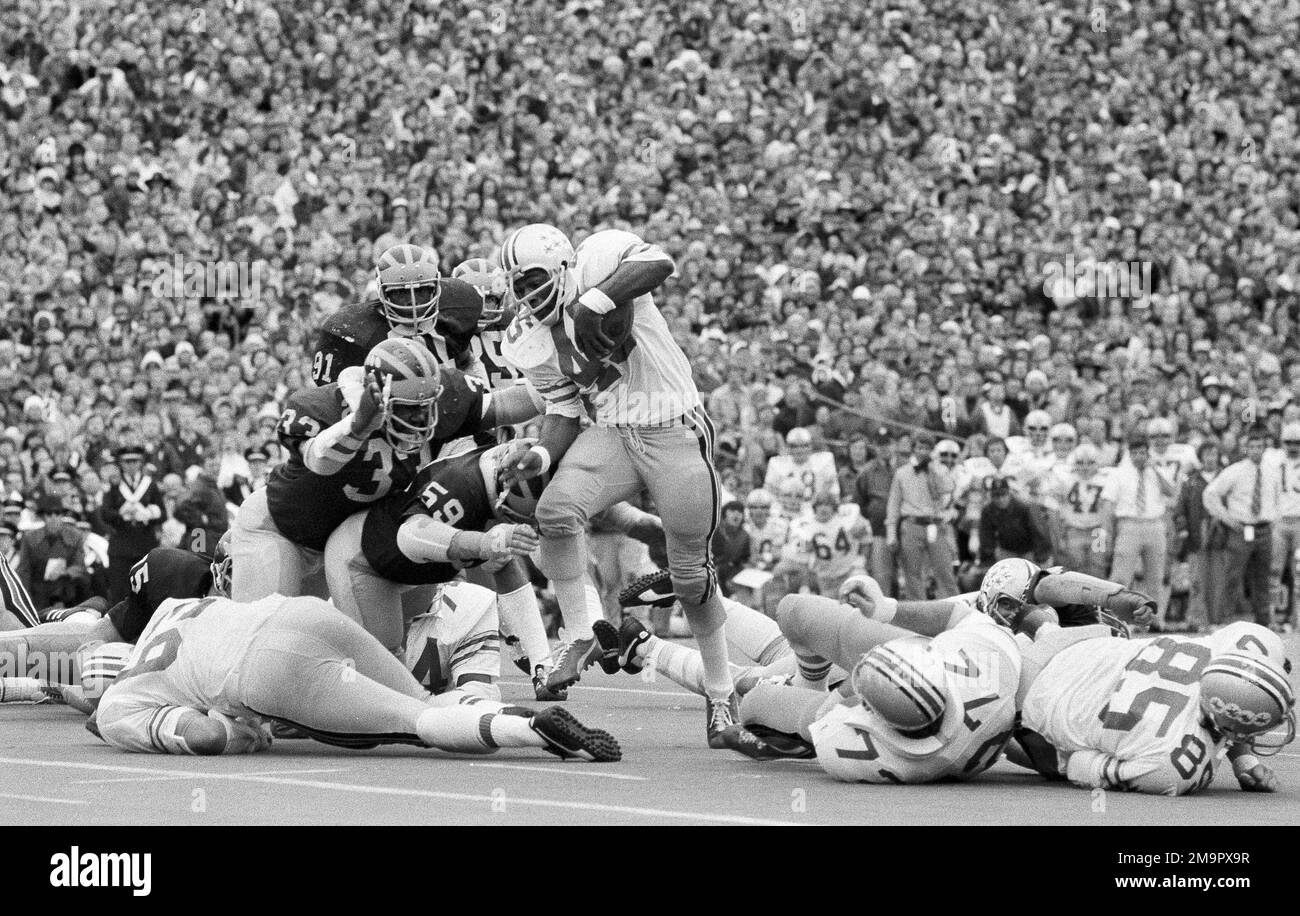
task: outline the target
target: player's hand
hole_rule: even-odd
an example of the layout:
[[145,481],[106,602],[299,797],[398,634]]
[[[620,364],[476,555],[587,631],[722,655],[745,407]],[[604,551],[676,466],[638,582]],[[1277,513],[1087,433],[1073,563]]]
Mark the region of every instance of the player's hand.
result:
[[523,556],[532,552],[539,544],[539,536],[535,529],[528,525],[503,523],[495,526],[487,531],[483,543],[483,559],[489,561],[509,559],[516,556]]
[[365,382],[357,407],[353,414],[351,424],[351,434],[358,438],[366,438],[380,426],[383,420],[383,391],[374,375],[368,375]]
[[613,349],[615,342],[605,334],[602,324],[603,316],[579,302],[574,308],[574,329],[575,343],[580,352],[592,359],[598,359],[608,355]]
[[1148,600],[1135,609],[1133,613],[1133,623],[1139,627],[1145,629],[1149,628],[1156,619],[1156,606],[1154,600]]
[[1246,791],[1259,792],[1277,792],[1278,782],[1276,775],[1269,767],[1262,763],[1258,763],[1249,769],[1236,774],[1242,789]]
[[510,450],[502,461],[499,479],[499,490],[503,492],[508,491],[517,482],[534,478],[541,474],[543,469],[543,459],[540,453],[533,451],[530,447],[526,447],[521,450]]
[[863,574],[852,576],[845,580],[839,588],[838,597],[840,601],[854,607],[866,617],[872,618],[880,615],[882,611],[888,611],[891,605],[896,610],[897,604],[896,600],[888,598],[877,581],[869,575]]

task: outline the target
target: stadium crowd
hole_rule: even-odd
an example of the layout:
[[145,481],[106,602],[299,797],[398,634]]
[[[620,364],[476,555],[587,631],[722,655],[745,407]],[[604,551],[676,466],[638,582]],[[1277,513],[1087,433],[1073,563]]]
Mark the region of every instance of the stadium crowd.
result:
[[[764,536],[774,518],[861,513],[848,560],[913,597],[1001,556],[1024,555],[1162,580],[1195,626],[1267,614],[1300,511],[1286,487],[1281,441],[1300,434],[1300,357],[1293,334],[1300,267],[1298,12],[1288,4],[974,2],[931,8],[919,0],[675,3],[617,0],[477,4],[234,0],[184,7],[148,1],[19,0],[0,9],[0,457],[6,495],[0,549],[51,604],[122,589],[128,560],[154,543],[207,542],[278,458],[275,429],[285,395],[308,382],[311,331],[337,307],[367,293],[377,252],[401,240],[433,245],[445,266],[492,253],[510,226],[544,219],[579,237],[598,226],[630,226],[674,255],[679,273],[659,302],[693,363],[715,422],[732,518],[717,540],[733,574],[754,567],[777,575],[775,589],[826,588],[815,543]],[[1201,494],[1226,467],[1263,449],[1269,485],[1237,507],[1228,493],[1218,522]],[[1118,482],[1084,500],[1077,485],[1098,474]]]

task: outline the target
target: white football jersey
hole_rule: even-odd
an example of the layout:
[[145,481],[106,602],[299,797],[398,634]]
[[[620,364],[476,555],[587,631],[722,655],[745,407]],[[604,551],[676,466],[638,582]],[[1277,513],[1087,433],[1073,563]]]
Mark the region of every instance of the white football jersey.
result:
[[276,594],[252,603],[237,603],[226,598],[169,599],[160,605],[139,638],[124,669],[103,696],[98,713],[101,723],[115,721],[113,743],[131,750],[166,750],[156,744],[150,730],[155,717],[130,715],[130,710],[184,707],[205,711],[215,709],[232,717],[251,717],[255,714],[240,704],[237,676],[251,641],[291,598]]
[[767,522],[762,529],[756,529],[752,525],[748,526],[754,548],[754,558],[761,568],[770,569],[782,555],[784,549],[790,538],[790,521],[773,510],[769,515]]
[[412,619],[408,627],[404,657],[405,664],[419,683],[434,694],[456,687],[463,676],[484,675],[495,680],[500,675],[500,645],[497,596],[490,590],[464,581],[456,581],[440,587],[428,612]]
[[[516,318],[507,329],[502,351],[505,358],[521,370],[546,401],[546,413],[578,418],[584,413],[584,402],[593,409],[597,426],[657,425],[681,417],[701,404],[688,360],[673,339],[668,324],[648,293],[633,300],[633,327],[626,344],[600,360],[589,360],[574,344],[573,310],[577,301],[566,308],[561,320],[549,328],[525,317]],[[590,236],[577,247],[573,274],[577,297],[608,279],[621,264],[632,261],[672,261],[663,249],[647,243],[631,232],[605,229]]]
[[1227,743],[1201,723],[1199,676],[1213,657],[1228,651],[1251,651],[1281,659],[1283,650],[1280,639],[1264,627],[1239,622],[1203,638],[1161,636],[1151,640],[1127,640],[1103,637],[1076,643],[1055,654],[1029,686],[1024,699],[1023,723],[1057,748],[1063,771],[1071,754],[1081,753],[1087,764],[1076,769],[1086,784],[1170,795],[1197,791],[1212,783],[1215,764]]
[[1000,756],[1014,729],[1015,697],[1020,674],[1020,654],[1010,631],[997,625],[988,616],[974,612],[931,642],[936,662],[941,664],[946,710],[940,731],[930,738],[914,739],[902,736],[865,705],[837,705],[812,724],[811,732],[819,763],[828,774],[843,781],[882,783],[924,783],[944,778],[969,779],[991,766]]
[[789,480],[795,480],[804,487],[804,500],[809,503],[819,494],[828,493],[838,501],[839,497],[839,482],[833,455],[828,451],[812,453],[806,462],[797,465],[791,455],[775,455],[770,458],[765,475],[764,488],[773,494],[782,492],[782,485]]
[[1087,481],[1083,480],[1074,472],[1059,468],[1051,476],[1048,491],[1048,506],[1059,513],[1067,527],[1092,529],[1100,525],[1102,520],[1100,510],[1101,493],[1106,481],[1105,471],[1094,473]]
[[1171,443],[1162,454],[1158,454],[1152,449],[1149,453],[1149,463],[1175,487],[1180,486],[1189,474],[1201,466],[1193,446],[1185,443]]
[[805,522],[801,532],[802,546],[807,553],[812,567],[820,578],[828,582],[834,582],[863,569],[866,546],[870,543],[871,529],[856,504],[843,504],[828,522],[822,523],[815,519]]

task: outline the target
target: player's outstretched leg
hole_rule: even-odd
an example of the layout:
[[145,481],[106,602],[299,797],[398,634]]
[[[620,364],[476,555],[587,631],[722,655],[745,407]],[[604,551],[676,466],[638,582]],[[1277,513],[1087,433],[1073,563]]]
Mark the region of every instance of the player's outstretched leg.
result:
[[789,595],[782,599],[777,608],[777,622],[798,658],[799,676],[796,686],[816,687],[824,684],[833,664],[850,671],[861,656],[876,646],[893,639],[912,635],[906,630],[866,618],[854,608],[829,598],[807,595]]

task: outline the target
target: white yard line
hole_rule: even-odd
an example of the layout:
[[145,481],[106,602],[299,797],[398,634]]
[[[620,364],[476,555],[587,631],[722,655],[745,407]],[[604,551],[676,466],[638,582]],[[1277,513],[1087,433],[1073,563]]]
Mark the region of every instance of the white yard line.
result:
[[[109,784],[118,783],[166,781],[189,779],[189,775],[166,775],[164,776],[141,776],[99,779],[77,780],[72,784],[81,785]],[[275,771],[275,770],[256,771],[240,774],[246,776],[274,776],[319,774],[345,772],[347,768],[325,768],[323,769],[310,769]]]
[[7,793],[0,793],[0,798],[56,804],[86,805],[90,802],[85,800],[59,798]]
[[563,764],[552,766],[530,765],[487,762],[470,762],[469,767],[531,771],[558,775],[585,776],[630,781],[646,781],[649,777],[626,774],[573,769]]
[[[579,683],[571,686],[570,690],[619,693],[668,697],[695,697],[701,699],[698,695],[682,690],[654,690],[634,688],[626,688],[595,686],[589,686]],[[531,682],[517,679],[502,679],[503,684],[517,685],[521,687],[532,687]]]
[[647,818],[745,825],[796,826],[793,822],[691,811],[605,804],[591,801],[574,802],[549,799],[507,795],[497,797],[464,793],[444,792],[403,787],[388,787],[305,779],[208,772],[203,770],[178,770],[51,760],[0,757],[0,765],[10,764],[26,768],[42,767],[152,776],[173,776],[202,780],[221,780],[301,787],[317,790],[467,802],[489,806],[497,805],[560,809],[582,812],[597,812]]

